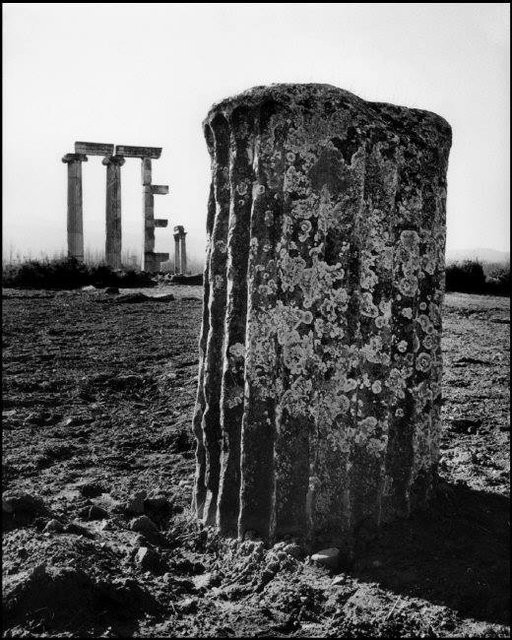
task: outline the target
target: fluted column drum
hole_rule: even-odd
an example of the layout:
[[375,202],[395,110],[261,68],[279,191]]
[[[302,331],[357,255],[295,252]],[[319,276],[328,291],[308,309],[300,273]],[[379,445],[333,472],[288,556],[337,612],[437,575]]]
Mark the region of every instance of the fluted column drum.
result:
[[361,531],[407,514],[428,502],[434,484],[439,452],[441,392],[441,307],[444,283],[446,175],[451,138],[450,125],[431,112],[366,101],[330,85],[305,84],[258,87],[213,106],[203,125],[213,168],[207,220],[208,247],[205,274],[198,393],[194,421],[198,452],[193,504],[199,517],[227,535],[245,536],[248,532],[269,541],[292,535],[311,545],[327,543],[350,547]]

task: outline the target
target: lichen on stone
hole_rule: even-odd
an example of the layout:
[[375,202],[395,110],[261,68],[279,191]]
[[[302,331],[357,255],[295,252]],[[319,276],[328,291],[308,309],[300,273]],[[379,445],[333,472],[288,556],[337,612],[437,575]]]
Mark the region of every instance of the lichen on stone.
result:
[[420,502],[428,499],[436,469],[440,425],[441,313],[443,290],[447,161],[451,140],[450,125],[433,113],[366,101],[330,85],[274,85],[256,88],[213,106],[204,123],[212,164],[212,195],[210,246],[205,274],[205,311],[195,427],[198,445],[195,503],[199,514],[222,530],[243,536],[246,530],[257,530],[262,538],[273,539],[291,533],[310,541],[348,541],[363,521],[383,522],[411,511],[413,493]]

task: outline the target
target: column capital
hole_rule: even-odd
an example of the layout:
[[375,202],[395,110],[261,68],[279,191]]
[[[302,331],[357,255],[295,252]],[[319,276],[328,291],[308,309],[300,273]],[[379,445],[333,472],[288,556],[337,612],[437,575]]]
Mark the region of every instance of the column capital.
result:
[[85,154],[75,153],[67,153],[69,154],[64,155],[62,159],[62,162],[68,164],[68,163],[77,162],[85,162],[89,160]]
[[103,158],[102,163],[103,165],[107,166],[111,164],[119,165],[120,166],[124,165],[125,161],[124,157],[120,155],[108,155]]

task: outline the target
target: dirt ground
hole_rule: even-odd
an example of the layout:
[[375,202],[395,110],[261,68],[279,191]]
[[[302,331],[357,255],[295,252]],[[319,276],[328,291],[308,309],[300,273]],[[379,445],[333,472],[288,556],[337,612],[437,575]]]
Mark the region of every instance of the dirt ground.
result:
[[444,428],[438,495],[430,511],[388,527],[361,549],[352,565],[333,575],[280,545],[267,550],[258,541],[224,542],[197,524],[189,510],[195,458],[190,427],[197,381],[197,346],[201,312],[201,289],[195,286],[147,290],[148,296],[174,292],[176,300],[123,303],[102,292],[33,292],[10,290],[3,291],[3,601],[4,637],[291,637],[509,637],[509,299],[450,293],[445,300]]

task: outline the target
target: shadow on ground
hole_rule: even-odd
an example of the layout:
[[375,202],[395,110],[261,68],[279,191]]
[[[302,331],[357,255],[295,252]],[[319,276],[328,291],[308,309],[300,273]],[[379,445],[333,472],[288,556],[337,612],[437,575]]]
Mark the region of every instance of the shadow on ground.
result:
[[362,580],[373,581],[399,594],[422,598],[435,604],[447,606],[467,617],[502,624],[510,624],[510,537],[509,500],[504,496],[473,490],[464,485],[442,483],[439,487],[438,494],[429,512],[421,513],[406,521],[394,523],[384,528],[378,536],[371,541],[355,563],[351,573]]

